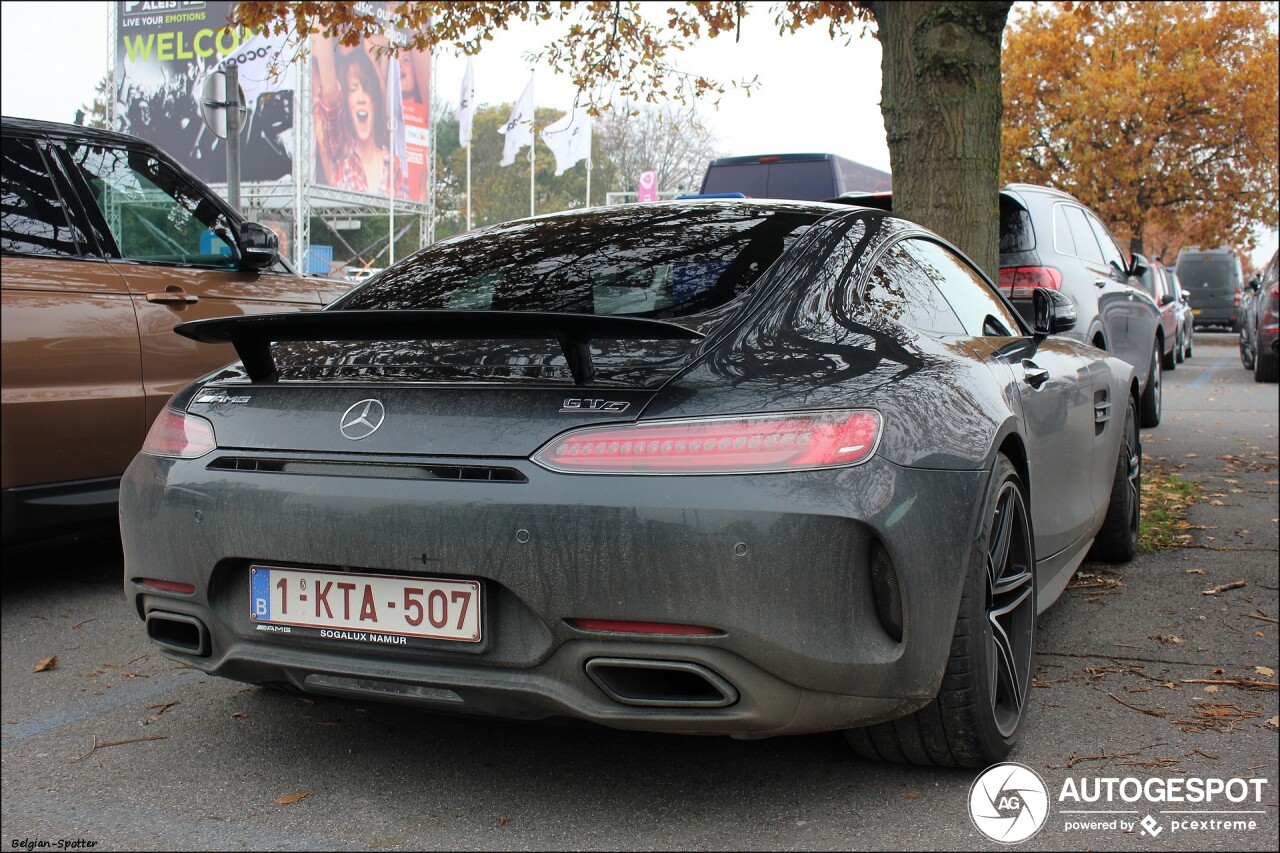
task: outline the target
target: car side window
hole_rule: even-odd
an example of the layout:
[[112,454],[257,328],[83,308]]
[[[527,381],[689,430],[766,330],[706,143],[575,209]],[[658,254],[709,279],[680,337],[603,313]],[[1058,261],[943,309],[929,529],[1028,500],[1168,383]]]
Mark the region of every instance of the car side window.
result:
[[2,196],[0,203],[0,251],[19,254],[62,257],[80,257],[79,243],[85,239],[73,225],[34,140],[17,137],[4,137],[2,151],[3,167],[0,173]]
[[920,239],[905,240],[906,252],[930,277],[959,319],[966,333],[976,337],[1013,337],[1021,334],[1020,326],[1013,312],[979,273],[957,255],[940,244]]
[[1053,222],[1055,247],[1058,252],[1073,256],[1079,256],[1080,252],[1077,248],[1074,238],[1066,217],[1067,206],[1057,203],[1053,208],[1054,214]]
[[1122,272],[1129,268],[1124,259],[1124,254],[1106,227],[1093,215],[1087,214],[1088,221],[1102,250],[1105,262]]
[[889,248],[870,271],[862,296],[863,302],[885,315],[909,327],[931,335],[965,335],[965,329],[959,318],[927,274],[906,252],[904,243],[900,242]]
[[235,268],[238,264],[231,221],[211,200],[199,192],[164,162],[145,150],[83,144],[70,147],[69,159],[87,183],[123,259],[147,263],[175,264],[219,268]]
[[1106,264],[1103,253],[1082,209],[1073,205],[1061,205],[1076,248],[1076,256],[1098,264]]

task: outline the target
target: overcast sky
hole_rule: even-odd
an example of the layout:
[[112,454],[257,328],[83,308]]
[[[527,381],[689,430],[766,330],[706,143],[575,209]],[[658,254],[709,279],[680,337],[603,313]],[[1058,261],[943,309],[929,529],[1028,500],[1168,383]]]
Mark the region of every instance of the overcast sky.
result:
[[[759,77],[759,86],[750,97],[739,91],[728,91],[717,110],[706,104],[698,106],[700,117],[716,136],[719,149],[726,155],[829,151],[887,171],[890,163],[879,105],[880,49],[875,38],[855,36],[849,44],[831,40],[822,26],[779,38],[765,3],[752,3],[756,10],[745,18],[739,42],[727,36],[701,42],[678,60],[682,70],[706,74],[724,81]],[[0,99],[4,115],[72,122],[76,109],[91,100],[94,87],[109,67],[108,23],[114,4],[108,1],[47,3],[7,1],[0,4]],[[544,45],[549,31],[525,26],[521,31],[498,34],[474,60],[477,100],[480,105],[512,102],[520,95],[533,69],[523,56]],[[568,110],[575,94],[567,79],[544,68],[536,69],[535,100],[538,106]],[[456,105],[465,61],[443,51],[436,61],[436,98]],[[1273,232],[1254,255],[1255,263],[1264,263],[1276,249],[1277,237]]]

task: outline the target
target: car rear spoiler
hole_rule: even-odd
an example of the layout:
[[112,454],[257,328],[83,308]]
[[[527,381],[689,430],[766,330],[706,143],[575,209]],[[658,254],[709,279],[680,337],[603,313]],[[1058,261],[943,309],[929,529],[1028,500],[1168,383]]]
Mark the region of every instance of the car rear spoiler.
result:
[[589,342],[594,339],[631,340],[702,340],[706,335],[671,322],[631,317],[547,312],[444,310],[345,310],[240,316],[192,321],[175,326],[175,333],[203,343],[232,343],[252,382],[271,383],[279,379],[271,350],[271,343],[297,341],[363,341],[513,339],[552,338],[558,341],[576,385],[591,385],[594,375]]

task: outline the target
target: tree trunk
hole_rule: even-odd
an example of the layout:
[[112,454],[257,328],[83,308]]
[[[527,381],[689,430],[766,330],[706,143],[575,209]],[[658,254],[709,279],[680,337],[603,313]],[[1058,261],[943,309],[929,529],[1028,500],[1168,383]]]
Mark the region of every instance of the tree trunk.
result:
[[1003,32],[1011,2],[891,2],[867,2],[875,18],[882,51],[882,106],[891,163],[895,212],[932,230],[954,243],[994,280],[998,277],[999,207],[998,201],[1002,105],[1000,64]]

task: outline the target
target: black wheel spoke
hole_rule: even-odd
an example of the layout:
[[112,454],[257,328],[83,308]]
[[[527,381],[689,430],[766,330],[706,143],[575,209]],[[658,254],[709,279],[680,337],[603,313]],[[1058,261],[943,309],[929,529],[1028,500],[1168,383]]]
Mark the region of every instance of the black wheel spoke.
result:
[[993,588],[998,584],[1000,576],[1004,569],[1008,556],[1010,544],[1010,535],[1013,522],[1013,514],[1011,510],[1012,494],[1008,492],[1002,494],[998,505],[995,525],[991,535],[991,543],[989,547],[989,556],[988,567],[990,582]]
[[1023,698],[1022,688],[1023,674],[1018,664],[1018,656],[1008,635],[993,614],[990,618],[991,632],[997,654],[995,665],[997,684],[1003,688],[1003,694],[1013,706],[1012,710],[1016,716],[1020,716],[1022,708]]

